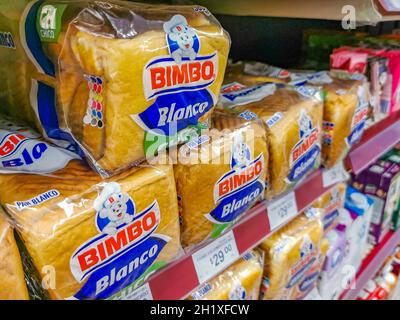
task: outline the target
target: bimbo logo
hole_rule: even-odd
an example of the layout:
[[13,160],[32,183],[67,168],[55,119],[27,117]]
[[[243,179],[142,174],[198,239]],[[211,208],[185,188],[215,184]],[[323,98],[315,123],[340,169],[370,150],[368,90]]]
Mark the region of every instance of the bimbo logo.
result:
[[353,128],[356,127],[367,118],[368,112],[368,108],[363,108],[358,110],[357,110],[352,120],[352,126]]
[[232,170],[219,179],[215,186],[214,193],[214,199],[216,203],[231,193],[259,179],[263,171],[263,156],[261,155],[256,159],[252,161],[250,159],[250,151],[247,145],[243,142],[239,142],[234,145],[234,148],[232,155],[231,164]]
[[[141,212],[136,212],[135,204],[128,194],[121,191],[119,184],[113,182],[106,185],[94,202],[94,208],[97,212],[96,219],[96,224],[100,234],[89,240],[75,251],[70,260],[71,271],[78,282],[82,282],[86,278],[96,271],[106,267],[110,263],[118,265],[118,258],[124,254],[129,252],[130,249],[135,248],[135,253],[142,251],[140,245],[144,245],[146,241],[154,232],[157,228],[160,222],[160,211],[156,200],[151,205]],[[135,269],[139,268],[141,263],[151,259],[155,259],[160,252],[159,248],[152,248],[144,252],[130,268]],[[132,260],[136,254],[132,253],[131,256]]]
[[314,146],[318,140],[319,131],[318,128],[312,128],[312,122],[310,118],[303,109],[298,121],[300,136],[300,141],[296,144],[291,153],[290,163],[292,164],[296,162]]
[[7,135],[6,135],[0,143],[0,157],[4,157],[12,154],[24,140],[28,139],[28,138],[21,134],[17,133],[11,133]]
[[0,127],[0,172],[19,172],[48,173],[53,172],[64,167],[70,160],[79,158],[77,155],[64,149],[51,146],[39,139],[37,134],[24,127],[20,127],[1,120]]
[[241,135],[234,138],[232,149],[231,164],[231,170],[222,176],[216,183],[214,187],[214,200],[217,205],[210,213],[206,214],[206,218],[216,224],[224,224],[232,222],[247,210],[258,199],[264,195],[265,183],[262,178],[264,167],[264,158],[262,153],[256,159],[252,160],[250,150],[246,143],[243,142]]
[[300,246],[300,252],[299,259],[295,266],[291,269],[290,273],[292,276],[286,287],[290,288],[297,284],[310,269],[316,260],[316,249],[313,244],[309,236],[305,235]]
[[312,287],[317,280],[319,275],[319,273],[317,272],[315,272],[310,275],[306,276],[299,286],[299,290],[302,292],[305,292],[312,288]]
[[[357,143],[361,138],[363,131],[364,131],[365,121],[367,119],[368,113],[368,104],[364,103],[362,97],[359,92],[359,97],[360,101],[355,113],[352,119],[352,130],[350,134],[346,139],[346,141],[347,145],[351,147],[353,145]],[[358,90],[362,92],[364,91],[360,90]]]
[[164,23],[164,28],[170,56],[157,57],[149,62],[146,66],[143,74],[144,92],[147,100],[151,100],[157,96],[170,93],[191,90],[198,90],[210,86],[216,79],[218,67],[218,61],[216,52],[210,55],[204,56],[198,56],[200,45],[199,39],[194,29],[188,26],[186,18],[181,15],[174,15],[169,22]]
[[222,94],[227,93],[238,91],[245,88],[245,86],[237,82],[235,82],[225,85],[221,88],[221,92]]

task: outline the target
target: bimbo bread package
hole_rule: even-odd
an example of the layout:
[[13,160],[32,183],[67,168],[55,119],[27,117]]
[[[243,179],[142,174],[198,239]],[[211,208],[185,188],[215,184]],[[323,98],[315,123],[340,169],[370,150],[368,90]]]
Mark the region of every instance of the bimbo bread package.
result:
[[23,120],[32,125],[36,125],[36,116],[34,110],[30,104],[30,96],[31,78],[35,73],[35,68],[30,62],[20,41],[20,35],[25,31],[21,30],[19,22],[24,8],[29,1],[27,0],[19,0],[13,1],[1,0],[0,3],[0,100],[0,112],[19,120]]
[[322,157],[323,165],[328,168],[332,167],[340,161],[346,156],[349,149],[360,140],[368,117],[369,109],[369,93],[368,84],[364,76],[360,75],[352,75],[345,73],[331,73],[324,71],[313,73],[292,73],[292,85],[307,85],[319,87],[323,90],[324,96],[323,126]]
[[[10,153],[22,159],[29,156],[33,164],[23,164],[19,173],[14,169],[5,174],[0,175],[0,202],[7,212],[22,240],[24,254],[30,257],[34,270],[27,270],[32,277],[36,272],[42,279],[49,278],[49,269],[55,285],[46,287],[49,297],[53,299],[128,299],[135,288],[144,282],[153,272],[162,267],[180,252],[180,237],[177,199],[172,165],[149,166],[144,164],[128,170],[108,180],[103,180],[82,161],[73,157],[63,149],[53,146],[31,135],[24,127],[8,127],[9,133],[3,137],[3,143],[8,145]],[[52,170],[39,171],[41,167],[54,162]],[[53,158],[54,153],[58,158],[56,162]],[[2,171],[6,171],[3,163]]]
[[219,275],[207,282],[203,284],[189,295],[188,300],[258,300],[263,271],[263,255],[261,251],[257,250],[251,250],[243,255],[239,260],[229,267]]
[[270,191],[267,196],[274,196],[283,192],[303,178],[315,168],[319,167],[321,156],[321,138],[323,105],[320,91],[316,88],[305,86],[296,87],[280,83],[263,83],[249,87],[236,83],[224,85],[218,105],[219,108],[248,120],[261,119],[265,125],[269,147]]
[[[310,272],[314,269],[318,269],[316,266],[320,264],[321,246],[323,237],[323,226],[316,209],[315,212],[315,216],[310,214],[310,211],[307,211],[284,226],[260,244],[259,248],[263,250],[265,254],[264,273],[263,283],[261,289],[261,298],[265,300],[290,300],[301,296],[301,289],[305,290],[309,281]],[[315,284],[312,278],[311,282]]]
[[[238,116],[215,112],[212,117],[213,128],[203,133],[197,138],[181,146],[178,151],[176,164],[174,170],[180,209],[182,228],[182,244],[186,246],[196,244],[209,237],[214,238],[240,218],[257,202],[264,198],[264,193],[268,185],[268,153],[265,130],[262,124],[256,121],[248,121]],[[198,199],[200,190],[202,200]]]
[[[157,154],[165,146],[179,143],[188,132],[207,125],[221,86],[230,44],[229,36],[205,7],[152,5],[116,1],[33,1],[26,6],[20,20],[20,28],[24,28],[25,32],[14,35],[14,42],[22,45],[29,60],[20,62],[34,65],[35,69],[30,87],[31,103],[46,137],[60,144],[84,153],[101,174],[108,175]],[[9,89],[20,90],[18,80]],[[10,50],[0,55],[14,53]],[[7,68],[14,68],[12,63]]]
[[259,84],[265,82],[275,82],[286,83],[296,86],[314,86],[322,90],[324,103],[323,118],[322,161],[325,167],[329,168],[333,166],[339,161],[344,158],[351,146],[358,142],[363,132],[368,117],[369,107],[369,93],[368,84],[365,78],[361,75],[352,75],[344,73],[339,74],[335,74],[325,71],[316,72],[300,70],[296,70],[290,71],[259,62],[238,62],[229,64],[227,70],[224,81],[225,83],[231,82],[230,91],[235,87],[240,88],[241,84],[248,86]]
[[27,287],[24,277],[23,269],[20,255],[14,236],[13,228],[8,222],[2,210],[0,212],[0,300],[25,300],[29,299]]

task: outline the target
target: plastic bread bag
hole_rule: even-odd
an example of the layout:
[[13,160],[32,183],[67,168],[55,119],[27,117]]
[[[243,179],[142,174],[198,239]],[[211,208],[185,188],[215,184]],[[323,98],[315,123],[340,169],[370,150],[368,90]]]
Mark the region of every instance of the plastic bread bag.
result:
[[24,274],[20,255],[14,236],[13,228],[11,226],[8,222],[2,210],[0,210],[0,300],[28,300],[29,298],[27,287],[24,277]]
[[[2,149],[22,158],[32,143],[39,143],[32,148],[41,151],[41,157],[37,160],[32,156],[33,162],[39,169],[35,171],[35,166],[20,172],[13,170],[6,174],[0,175],[0,202],[14,223],[23,242],[25,253],[30,257],[37,272],[46,281],[48,294],[53,299],[127,299],[135,287],[143,283],[150,275],[173,259],[181,251],[178,205],[172,165],[162,165],[156,166],[144,165],[130,169],[108,180],[103,180],[80,160],[65,155],[66,150],[49,145],[33,137],[22,139],[29,134],[22,128],[13,130],[3,138],[3,145],[10,149]],[[41,171],[39,166],[54,163],[52,170]]]
[[[102,175],[107,176],[154,155],[167,142],[171,145],[178,143],[184,133],[206,125],[219,93],[224,74],[230,43],[230,38],[217,21],[205,8],[192,6],[149,5],[118,1],[62,1],[33,1],[26,7],[19,22],[25,31],[17,41],[24,43],[26,54],[41,76],[33,79],[31,90],[32,103],[47,137],[62,144],[77,142],[75,149],[82,149],[90,161]],[[18,81],[12,85],[18,90]]]
[[322,160],[325,167],[331,168],[344,158],[351,147],[359,141],[364,130],[369,111],[369,93],[368,84],[364,76],[344,73],[322,71],[314,73],[292,73],[291,85],[303,85],[305,84],[322,88],[324,95],[323,130]]
[[240,62],[227,67],[229,71],[224,80],[236,79],[236,88],[241,89],[241,84],[248,85],[259,84],[266,81],[279,82],[285,82],[295,86],[301,86],[306,85],[319,87],[323,90],[324,94],[323,131],[322,157],[324,166],[330,168],[344,158],[351,146],[358,142],[361,137],[369,112],[369,104],[368,85],[365,78],[358,74],[353,75],[345,73],[333,75],[327,71],[323,71],[317,72],[296,70],[290,71],[258,62]]
[[261,251],[257,250],[251,250],[246,253],[239,260],[229,267],[219,275],[207,282],[203,284],[189,295],[188,300],[258,300],[263,271],[263,255]]
[[339,212],[338,210],[344,206],[347,185],[344,183],[339,183],[333,187],[314,202],[312,206],[321,210],[321,217],[324,228],[324,232],[326,233],[335,228],[338,222]]
[[244,85],[249,86],[264,82],[278,82],[285,83],[289,81],[290,72],[284,69],[259,62],[253,61],[239,61],[235,62],[229,61],[226,70],[224,80],[224,84],[229,84],[233,82],[237,82]]
[[[177,161],[174,170],[180,208],[182,228],[182,244],[186,246],[193,245],[210,237],[215,238],[244,215],[257,202],[263,199],[265,190],[268,186],[268,154],[265,129],[262,124],[256,121],[248,121],[238,116],[215,112],[212,118],[213,128],[205,131],[197,138],[181,146],[177,153]],[[199,199],[199,190],[201,194]]]
[[269,150],[270,190],[268,197],[277,195],[283,192],[303,178],[315,168],[319,167],[321,152],[321,139],[323,104],[320,90],[311,87],[305,86],[295,87],[279,83],[264,83],[251,87],[224,86],[218,104],[218,108],[251,119],[260,118],[266,126]]
[[261,287],[261,295],[263,300],[289,300],[294,299],[298,296],[297,286],[302,284],[302,281],[317,261],[323,236],[323,226],[319,216],[318,210],[312,210],[313,215],[309,214],[302,214],[281,228],[260,244],[259,248],[263,250],[265,254],[264,273],[263,283]]
[[29,0],[18,0],[12,1],[4,0],[0,0],[0,100],[0,112],[21,121],[22,120],[27,122],[32,126],[36,125],[36,117],[33,109],[30,104],[30,94],[31,78],[35,73],[35,69],[29,60],[20,41],[20,36],[21,32],[19,22],[20,17],[25,7]]
[[[313,290],[317,289],[318,280],[322,270],[327,253],[330,247],[330,244],[327,238],[323,237],[321,241],[320,248],[319,246],[319,251],[315,260],[310,267],[299,284],[295,288],[295,293],[293,299],[296,300],[306,300],[309,296]],[[316,300],[323,300],[320,297]]]

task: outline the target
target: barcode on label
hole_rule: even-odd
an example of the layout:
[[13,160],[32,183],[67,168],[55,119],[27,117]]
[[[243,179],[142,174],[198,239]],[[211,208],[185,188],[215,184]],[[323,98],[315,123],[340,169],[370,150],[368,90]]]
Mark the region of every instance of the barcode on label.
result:
[[290,192],[284,196],[274,201],[267,206],[267,212],[269,220],[270,226],[271,231],[274,230],[281,225],[289,221],[290,219],[298,214],[297,204],[294,192]]
[[193,261],[200,284],[210,279],[215,276],[239,258],[239,254],[234,236],[233,231],[230,231],[193,254],[192,257]]

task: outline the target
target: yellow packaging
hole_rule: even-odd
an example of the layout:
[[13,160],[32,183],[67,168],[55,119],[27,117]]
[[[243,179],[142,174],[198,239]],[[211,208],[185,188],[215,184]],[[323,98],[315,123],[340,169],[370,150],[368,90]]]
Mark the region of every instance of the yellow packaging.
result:
[[290,84],[297,85],[307,84],[322,88],[324,95],[324,99],[323,130],[324,134],[323,139],[322,158],[324,166],[328,168],[332,167],[345,157],[350,148],[359,141],[363,132],[369,109],[369,91],[366,79],[360,75],[352,75],[344,73],[322,71],[314,73],[291,73],[292,80]]
[[135,285],[139,284],[153,272],[164,265],[178,254],[180,247],[178,208],[172,166],[145,167],[132,169],[107,181],[101,181],[99,177],[79,161],[73,160],[64,168],[49,176],[37,175],[0,175],[0,201],[14,220],[28,252],[41,276],[45,276],[49,266],[54,268],[56,288],[49,288],[50,296],[55,299],[77,298],[84,299],[127,298]]
[[35,74],[35,67],[30,63],[29,59],[24,50],[23,44],[20,40],[21,29],[19,24],[21,16],[26,5],[30,1],[26,0],[18,0],[12,1],[4,0],[0,0],[0,101],[0,112],[13,118],[19,120],[23,120],[34,126],[36,123],[36,116],[30,102],[31,79]]
[[230,267],[228,268],[219,275],[208,282],[205,283],[189,295],[188,300],[258,300],[260,286],[262,278],[263,268],[263,257],[258,250],[251,250]]
[[237,81],[236,86],[240,87],[243,84],[248,86],[257,84],[268,81],[275,82],[286,82],[292,85],[299,86],[305,85],[316,86],[322,88],[324,95],[323,128],[322,151],[322,161],[325,167],[330,168],[344,158],[352,145],[358,142],[363,131],[369,108],[369,91],[364,77],[359,75],[351,75],[344,73],[330,73],[326,71],[317,72],[303,71],[290,71],[258,62],[236,62],[238,63],[228,65],[227,72],[224,82],[229,83]]
[[293,300],[304,300],[312,290],[316,288],[319,278],[319,276],[323,267],[326,255],[329,249],[330,244],[327,238],[322,238],[318,254],[315,261],[306,273],[300,283],[295,286]]
[[0,139],[4,145],[2,160],[0,166],[0,204],[4,207],[19,233],[25,248],[22,253],[29,255],[40,276],[48,281],[47,288],[52,299],[92,299],[127,298],[136,286],[141,284],[147,277],[173,259],[180,251],[180,233],[177,197],[172,165],[142,165],[128,170],[107,180],[103,180],[72,153],[44,142],[38,134],[27,128],[0,121]]
[[0,213],[0,300],[28,300],[29,298],[27,287],[25,282],[23,269],[19,252],[14,236],[12,227],[8,223],[2,211]]
[[364,125],[368,115],[369,106],[363,82],[362,80],[354,80],[347,78],[339,78],[331,76],[327,73],[317,73],[314,79],[308,81],[309,84],[317,85],[321,85],[324,91],[324,132],[322,153],[323,163],[325,167],[330,168],[344,158],[352,145],[358,142],[364,129]]
[[[244,215],[249,208],[264,197],[265,186],[268,186],[268,154],[265,131],[262,125],[254,121],[250,122],[234,115],[215,113],[212,118],[213,129],[204,132],[199,137],[180,147],[178,151],[178,162],[174,167],[182,224],[182,244],[186,247],[200,242],[208,237],[217,237],[225,229]],[[199,202],[199,190],[202,194]]]
[[265,252],[264,277],[261,293],[263,300],[288,300],[295,299],[298,294],[296,287],[298,286],[317,261],[320,250],[321,242],[323,235],[323,227],[319,217],[307,217],[304,213],[284,226],[261,243],[259,247]]
[[263,83],[255,86],[238,88],[227,85],[223,87],[218,108],[238,114],[249,119],[259,118],[264,122],[267,132],[267,137],[269,146],[270,192],[269,196],[274,196],[280,194],[320,165],[322,120],[323,106],[320,91],[314,88],[305,86],[295,87],[279,83]]
[[[164,149],[167,142],[173,145],[181,142],[182,135],[206,125],[215,105],[223,79],[230,43],[229,36],[207,9],[197,6],[177,6],[141,4],[124,1],[78,1],[51,0],[44,2],[33,2],[26,6],[18,21],[25,33],[13,35],[15,42],[24,43],[25,54],[30,58],[20,62],[32,64],[38,76],[34,75],[29,81],[32,105],[38,114],[45,136],[63,146],[74,141],[73,148],[83,150],[89,160],[99,172],[105,176],[156,155],[159,150]],[[19,81],[13,81],[10,88],[26,96],[25,90],[19,86]],[[12,71],[18,60],[6,67]],[[6,56],[12,55],[14,50],[8,50]]]

